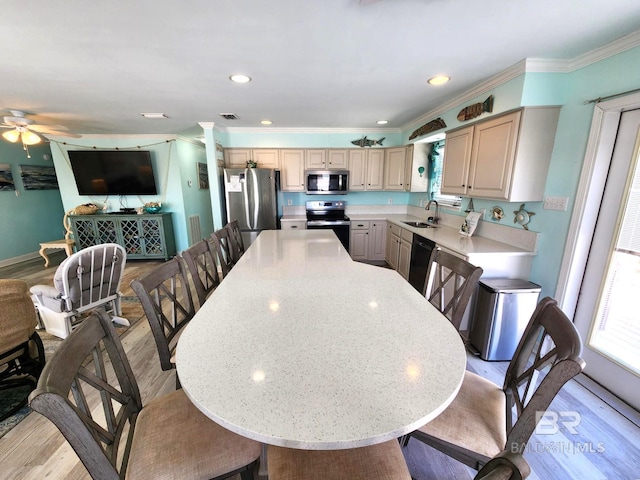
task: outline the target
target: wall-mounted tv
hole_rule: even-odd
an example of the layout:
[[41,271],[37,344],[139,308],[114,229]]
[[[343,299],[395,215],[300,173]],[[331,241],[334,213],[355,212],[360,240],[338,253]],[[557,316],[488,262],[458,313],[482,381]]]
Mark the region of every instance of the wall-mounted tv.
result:
[[80,195],[157,195],[157,190],[149,151],[141,150],[69,150],[68,154],[78,190]]

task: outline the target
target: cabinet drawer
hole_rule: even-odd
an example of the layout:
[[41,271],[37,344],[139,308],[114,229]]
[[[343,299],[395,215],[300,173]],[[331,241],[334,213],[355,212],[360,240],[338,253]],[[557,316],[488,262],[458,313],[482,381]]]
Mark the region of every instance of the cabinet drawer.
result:
[[282,230],[289,229],[293,229],[302,230],[306,229],[306,220],[284,220],[282,221],[281,222],[281,228]]
[[402,229],[399,226],[392,223],[389,223],[389,229],[391,233],[399,237]]
[[405,229],[401,229],[401,239],[407,241],[411,243],[413,240],[413,233],[410,231]]
[[351,230],[369,230],[370,226],[370,221],[351,221]]

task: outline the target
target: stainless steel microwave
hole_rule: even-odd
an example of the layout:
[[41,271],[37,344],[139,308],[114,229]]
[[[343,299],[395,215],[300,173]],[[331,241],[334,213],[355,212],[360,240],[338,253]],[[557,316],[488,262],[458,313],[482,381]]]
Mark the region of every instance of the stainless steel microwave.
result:
[[315,194],[347,194],[348,188],[348,170],[305,170],[305,183],[306,193],[310,195]]

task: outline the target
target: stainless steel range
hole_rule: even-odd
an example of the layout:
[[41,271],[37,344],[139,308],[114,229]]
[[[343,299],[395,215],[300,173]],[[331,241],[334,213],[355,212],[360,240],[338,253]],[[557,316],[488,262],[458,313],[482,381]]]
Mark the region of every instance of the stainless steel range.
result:
[[306,201],[307,229],[331,229],[342,243],[346,250],[349,251],[350,220],[345,214],[346,202],[342,201]]

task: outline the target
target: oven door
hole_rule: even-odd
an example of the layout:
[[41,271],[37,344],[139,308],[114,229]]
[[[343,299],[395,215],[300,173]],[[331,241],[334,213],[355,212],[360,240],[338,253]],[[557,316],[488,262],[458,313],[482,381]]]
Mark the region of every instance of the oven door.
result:
[[305,173],[305,177],[306,193],[311,195],[314,194],[347,194],[348,184],[348,172],[340,170],[332,171],[308,170]]
[[334,224],[330,222],[320,220],[316,220],[312,221],[307,221],[307,230],[316,229],[331,229],[335,234],[341,242],[345,249],[349,252],[350,228],[350,223],[348,222],[344,224]]

